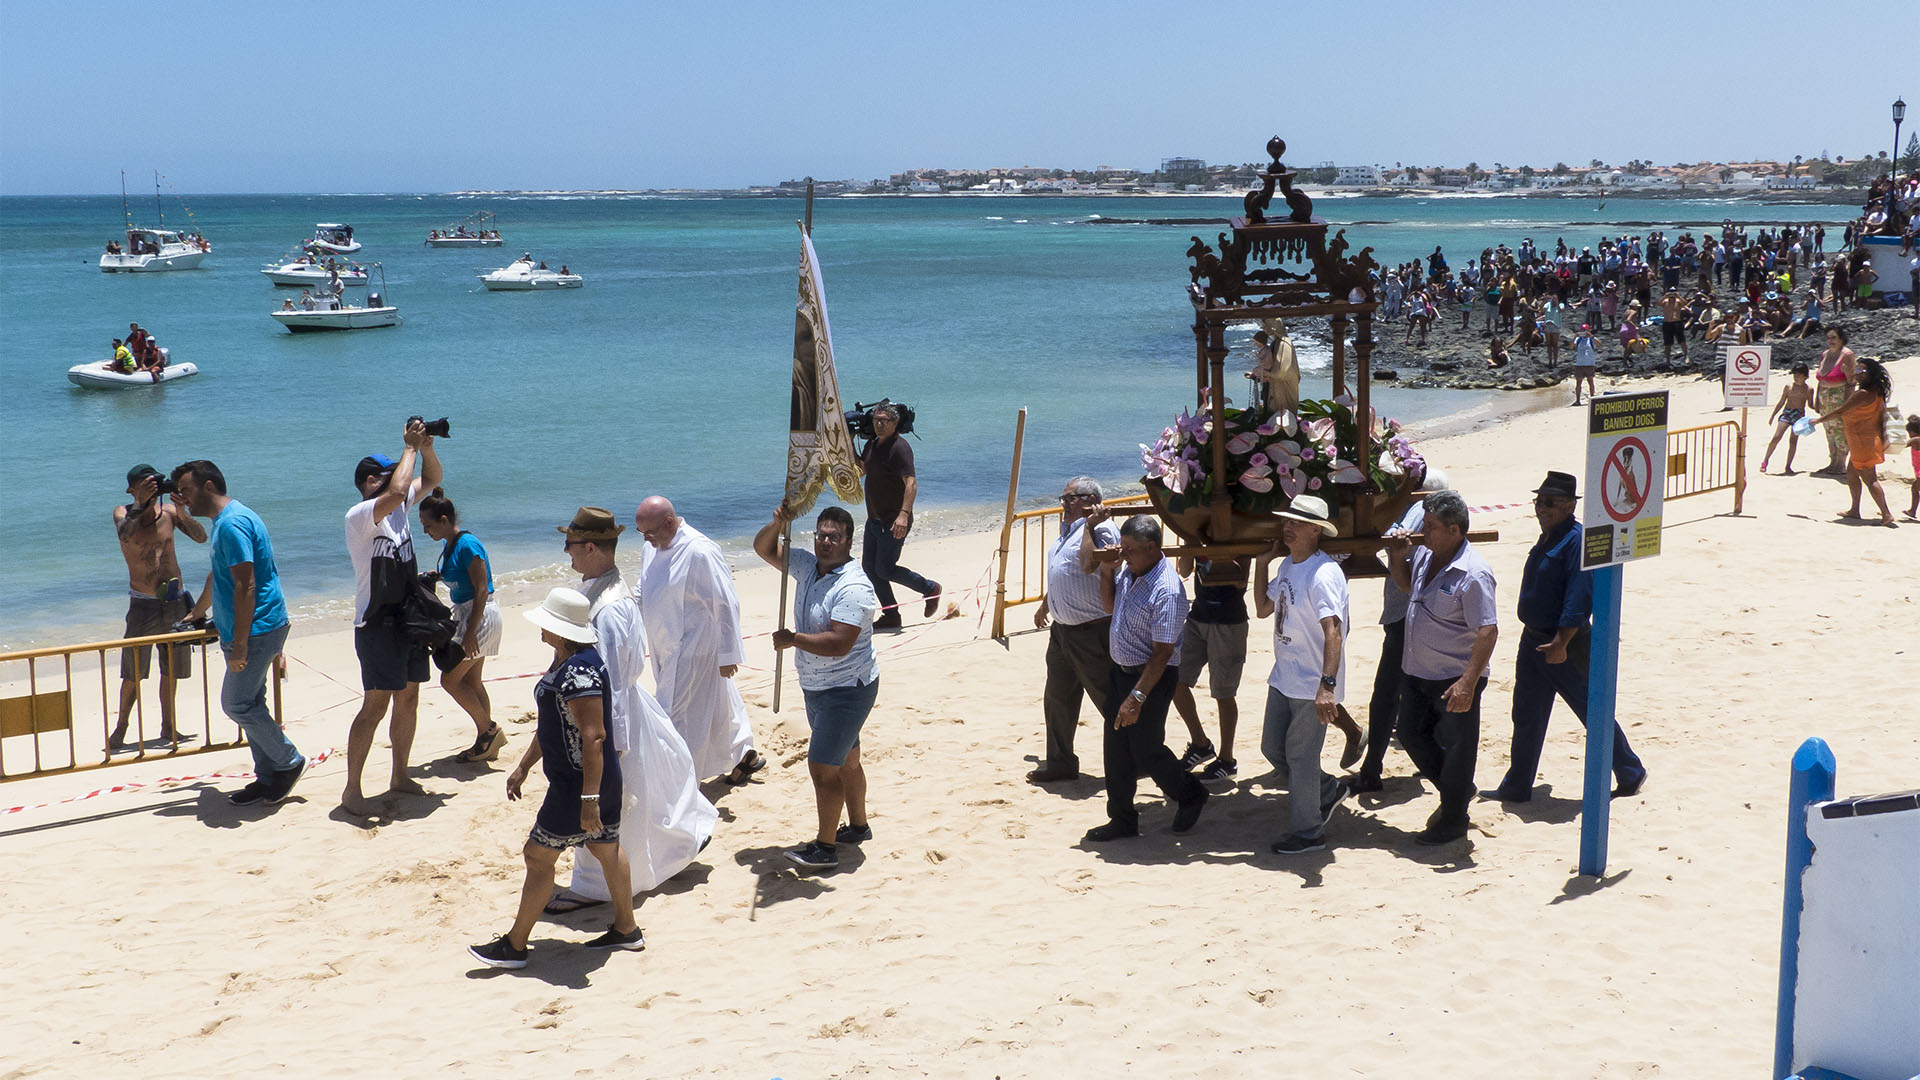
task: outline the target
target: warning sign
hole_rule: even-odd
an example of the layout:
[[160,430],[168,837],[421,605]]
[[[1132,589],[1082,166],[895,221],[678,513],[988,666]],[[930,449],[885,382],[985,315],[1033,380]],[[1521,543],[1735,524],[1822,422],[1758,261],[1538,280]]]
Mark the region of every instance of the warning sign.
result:
[[1766,408],[1770,407],[1769,392],[1769,380],[1771,367],[1771,345],[1744,345],[1734,344],[1724,348],[1723,365],[1724,404],[1730,408]]
[[1588,569],[1659,555],[1666,458],[1667,392],[1652,392],[1611,394],[1593,398],[1590,408],[1584,534],[1583,566]]

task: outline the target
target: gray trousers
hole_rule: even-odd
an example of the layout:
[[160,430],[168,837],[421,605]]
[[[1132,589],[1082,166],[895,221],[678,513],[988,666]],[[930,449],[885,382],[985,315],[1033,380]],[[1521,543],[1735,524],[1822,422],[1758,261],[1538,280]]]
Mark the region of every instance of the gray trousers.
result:
[[1046,752],[1042,768],[1078,770],[1078,759],[1073,749],[1083,693],[1092,701],[1096,716],[1105,715],[1108,692],[1108,672],[1112,665],[1108,648],[1110,617],[1102,617],[1076,626],[1052,623],[1046,657],[1046,676],[1043,703],[1046,732]]
[[1317,839],[1322,833],[1321,805],[1334,797],[1338,782],[1321,770],[1320,760],[1327,727],[1320,723],[1314,700],[1289,698],[1270,686],[1264,721],[1261,750],[1289,791],[1289,833]]

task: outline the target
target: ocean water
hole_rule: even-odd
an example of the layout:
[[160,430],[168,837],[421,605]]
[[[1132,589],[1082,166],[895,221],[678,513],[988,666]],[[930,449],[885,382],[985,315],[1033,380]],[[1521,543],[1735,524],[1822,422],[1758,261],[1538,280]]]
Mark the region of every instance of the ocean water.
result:
[[[0,649],[46,644],[112,630],[124,611],[125,576],[110,522],[130,465],[208,458],[222,466],[233,494],[265,517],[298,619],[343,618],[352,581],[341,532],[355,462],[370,451],[398,452],[407,415],[450,416],[454,437],[440,442],[446,489],[503,574],[560,562],[559,525],[581,504],[607,505],[624,517],[648,493],[666,493],[696,527],[739,546],[767,517],[781,492],[801,201],[789,198],[316,196],[197,196],[165,203],[167,225],[201,227],[214,249],[199,271],[102,275],[96,258],[125,225],[119,197],[0,197],[0,455],[12,498],[0,554],[9,577],[0,609]],[[814,237],[822,262],[843,395],[850,401],[892,397],[915,405],[924,527],[935,531],[991,522],[1004,498],[1016,409],[1029,407],[1022,502],[1033,505],[1077,472],[1121,482],[1138,479],[1138,452],[1193,395],[1193,358],[1184,252],[1193,233],[1209,238],[1225,226],[1090,225],[1089,218],[1230,217],[1239,200],[1226,198],[1014,198],[834,198],[815,203]],[[1445,247],[1452,259],[1523,235],[1587,245],[1638,222],[1841,220],[1843,208],[1701,201],[1445,198],[1321,200],[1319,213],[1386,264]],[[256,271],[311,235],[314,221],[351,222],[405,321],[397,328],[294,336],[267,316],[287,296]],[[70,386],[65,369],[103,356],[134,320],[202,374],[150,390],[99,393]],[[586,276],[579,291],[489,295],[476,278],[526,251]],[[1484,404],[1486,393],[1381,389],[1376,399],[1385,414],[1418,421]],[[426,249],[425,233],[482,209],[495,211],[506,246],[476,251]],[[196,589],[207,568],[204,548],[179,541],[183,572]],[[1325,371],[1324,347],[1302,352],[1309,394]],[[155,224],[152,198],[132,203],[136,224]]]

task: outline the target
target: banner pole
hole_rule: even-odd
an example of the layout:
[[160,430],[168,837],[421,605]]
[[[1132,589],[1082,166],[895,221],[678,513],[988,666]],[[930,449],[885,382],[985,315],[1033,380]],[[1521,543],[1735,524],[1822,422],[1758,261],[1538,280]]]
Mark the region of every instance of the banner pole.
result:
[[[790,561],[789,557],[791,522],[782,528],[779,542],[782,559],[777,628],[783,630],[787,628],[787,601],[790,577]],[[775,680],[773,688],[772,711],[778,715],[781,705],[785,649],[775,651]]]
[[1587,740],[1581,822],[1579,875],[1599,878],[1604,876],[1608,844],[1613,742],[1617,684],[1623,578],[1622,566],[1617,563],[1593,569],[1593,596],[1586,734]]
[[1022,406],[1017,415],[1015,444],[1012,455],[1008,491],[998,553],[998,571],[995,594],[993,623],[991,637],[1005,641],[1006,582],[1012,524],[1014,518],[1021,468],[1027,408]]
[[1740,515],[1743,510],[1744,493],[1747,485],[1746,464],[1747,451],[1748,407],[1742,406],[1736,442],[1736,462],[1734,515]]

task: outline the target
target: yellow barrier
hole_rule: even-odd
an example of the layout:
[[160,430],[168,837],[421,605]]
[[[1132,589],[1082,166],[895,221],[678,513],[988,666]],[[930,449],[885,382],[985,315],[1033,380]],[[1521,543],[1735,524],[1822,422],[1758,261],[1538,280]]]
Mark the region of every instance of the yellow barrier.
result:
[[[0,782],[87,770],[159,757],[172,757],[232,749],[245,744],[243,734],[222,715],[220,724],[234,733],[223,741],[215,739],[211,680],[208,676],[207,645],[218,640],[212,631],[186,631],[0,654]],[[174,683],[175,709],[171,739],[149,739],[142,692],[127,702],[128,752],[114,753],[110,745],[121,706],[109,689],[110,652],[147,646],[154,649],[145,666],[148,677],[140,681],[139,690],[167,683],[159,669],[159,651],[183,645],[198,650],[198,672]],[[75,684],[75,657],[97,656],[101,683],[97,718]],[[272,705],[276,719],[282,719],[283,661],[273,671]],[[189,732],[185,713],[195,695],[200,704],[198,730]],[[82,740],[77,732],[98,718],[100,738]],[[30,753],[32,768],[20,770],[12,764]],[[11,665],[25,664],[25,681],[19,681]],[[41,670],[58,662],[58,674],[47,678]],[[186,691],[197,680],[198,695]]]
[[1734,514],[1742,513],[1746,483],[1745,464],[1746,433],[1743,421],[1729,420],[1703,426],[1671,430],[1667,434],[1667,466],[1664,498],[1668,501],[1730,489],[1734,491]]
[[[1057,536],[1062,510],[1057,506],[1010,513],[1003,525],[995,599],[992,636],[998,639],[1006,638],[1005,613],[1009,608],[1042,601],[1046,595],[1046,549]],[[1019,527],[1018,592],[1012,596],[1008,591],[1012,533],[1015,525]],[[1143,493],[1105,500],[1103,505],[1110,507],[1130,507],[1150,505],[1148,496]],[[1033,581],[1036,576],[1038,581],[1037,592]]]

